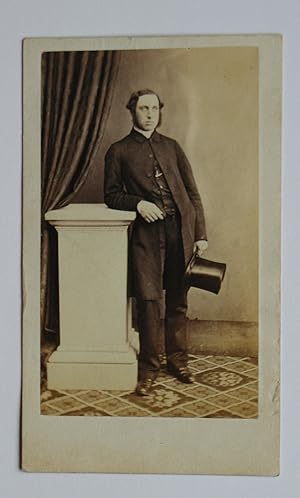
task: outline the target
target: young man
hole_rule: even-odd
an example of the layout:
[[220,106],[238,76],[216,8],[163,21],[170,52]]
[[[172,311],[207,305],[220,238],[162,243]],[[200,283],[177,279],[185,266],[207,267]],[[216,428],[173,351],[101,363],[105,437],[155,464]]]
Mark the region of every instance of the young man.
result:
[[127,105],[132,117],[133,127],[129,135],[111,146],[105,157],[105,202],[110,208],[124,210],[137,210],[137,217],[134,223],[129,244],[129,262],[134,293],[137,300],[138,323],[140,338],[140,351],[138,365],[139,374],[136,394],[143,396],[148,395],[160,368],[160,363],[158,351],[160,324],[160,301],[162,289],[166,288],[165,333],[165,348],[168,371],[182,382],[189,383],[194,382],[188,367],[186,328],[187,296],[182,284],[185,267],[195,249],[201,254],[207,249],[205,222],[202,204],[190,165],[184,153],[176,141],[157,132],[156,128],[160,125],[163,105],[158,95],[147,88],[132,94]]

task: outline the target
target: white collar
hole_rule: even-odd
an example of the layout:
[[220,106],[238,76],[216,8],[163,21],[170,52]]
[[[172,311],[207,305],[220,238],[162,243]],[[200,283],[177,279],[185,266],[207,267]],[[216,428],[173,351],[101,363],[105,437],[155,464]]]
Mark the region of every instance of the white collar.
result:
[[134,129],[138,132],[143,135],[148,139],[150,139],[151,135],[153,134],[154,130],[152,131],[148,131],[142,130],[135,126],[134,125]]

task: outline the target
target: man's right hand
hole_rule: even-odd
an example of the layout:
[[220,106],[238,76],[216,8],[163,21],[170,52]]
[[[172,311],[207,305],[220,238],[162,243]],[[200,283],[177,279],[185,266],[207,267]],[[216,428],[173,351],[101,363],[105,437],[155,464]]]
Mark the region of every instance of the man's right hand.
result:
[[157,205],[151,202],[142,200],[137,205],[137,210],[138,212],[143,218],[145,220],[149,223],[156,221],[159,219],[162,220],[164,219],[164,216],[162,212],[158,207]]

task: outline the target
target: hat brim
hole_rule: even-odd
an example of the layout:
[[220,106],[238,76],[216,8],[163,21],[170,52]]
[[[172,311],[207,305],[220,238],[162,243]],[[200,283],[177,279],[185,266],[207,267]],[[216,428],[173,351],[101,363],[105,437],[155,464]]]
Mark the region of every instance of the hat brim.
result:
[[194,287],[211,292],[215,294],[219,293],[223,279],[224,279],[226,268],[226,264],[212,261],[201,257],[197,252],[194,252],[186,268],[183,280],[184,288],[188,290],[190,287]]

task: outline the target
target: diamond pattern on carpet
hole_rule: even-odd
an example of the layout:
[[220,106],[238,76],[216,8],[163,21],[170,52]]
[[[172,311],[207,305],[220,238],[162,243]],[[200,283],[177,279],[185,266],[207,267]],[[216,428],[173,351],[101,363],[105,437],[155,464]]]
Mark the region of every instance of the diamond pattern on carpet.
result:
[[216,389],[219,391],[227,391],[235,387],[240,387],[240,386],[249,382],[249,377],[245,375],[232,371],[226,369],[222,367],[216,367],[216,368],[209,370],[204,371],[199,374],[195,376],[196,381],[202,384],[207,385]]
[[41,403],[41,414],[49,416],[105,416],[134,417],[179,417],[194,418],[198,417],[209,418],[256,418],[258,414],[258,367],[256,358],[245,358],[226,356],[189,355],[189,366],[195,377],[195,384],[183,384],[168,374],[164,365],[148,397],[139,397],[134,392],[128,391],[86,390],[48,390],[45,377],[42,378]]

